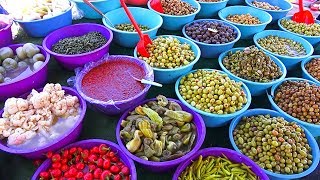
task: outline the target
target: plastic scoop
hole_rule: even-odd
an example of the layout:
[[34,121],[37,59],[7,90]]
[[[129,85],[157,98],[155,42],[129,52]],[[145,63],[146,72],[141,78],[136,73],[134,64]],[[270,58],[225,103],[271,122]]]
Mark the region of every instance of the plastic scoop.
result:
[[83,0],[83,2],[87,4],[89,6],[99,14],[105,18],[112,27],[115,28],[115,27],[109,19],[108,17],[107,17],[97,8],[90,2],[88,1],[90,0]]
[[303,10],[303,0],[299,0],[299,12],[295,13],[292,18],[293,21],[300,23],[313,24],[314,22],[314,18],[312,14],[309,10]]
[[120,2],[125,11],[125,12],[133,25],[135,29],[138,33],[140,37],[140,39],[137,45],[137,50],[141,56],[148,57],[151,55],[148,52],[146,47],[148,44],[152,44],[152,40],[150,38],[147,34],[143,34],[135,20],[125,3],[124,0],[120,0]]
[[128,73],[134,80],[139,81],[143,84],[154,85],[152,86],[162,87],[163,85],[159,83],[151,81],[144,79],[139,79],[135,77],[129,72]]
[[150,2],[150,6],[153,7],[151,8],[158,12],[163,13],[164,13],[163,6],[162,8],[161,0],[151,0]]

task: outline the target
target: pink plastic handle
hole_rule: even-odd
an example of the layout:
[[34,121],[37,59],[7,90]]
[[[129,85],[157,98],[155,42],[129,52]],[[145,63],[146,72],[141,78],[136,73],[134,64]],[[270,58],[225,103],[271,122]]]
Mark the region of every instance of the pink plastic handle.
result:
[[126,13],[129,18],[135,29],[138,33],[140,37],[140,39],[143,39],[143,35],[138,25],[132,15],[130,11],[124,1],[125,0],[120,0],[120,2]]

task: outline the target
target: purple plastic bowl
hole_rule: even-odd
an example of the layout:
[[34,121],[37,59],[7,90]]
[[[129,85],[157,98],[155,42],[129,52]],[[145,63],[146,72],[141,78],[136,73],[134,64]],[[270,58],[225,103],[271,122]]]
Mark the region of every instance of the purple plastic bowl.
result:
[[145,72],[145,77],[143,78],[150,81],[154,81],[154,76],[152,68],[144,61],[140,60],[140,59],[129,56],[120,55],[116,55],[114,56],[109,56],[104,59],[101,60],[96,62],[93,62],[85,66],[81,71],[77,73],[75,81],[75,87],[79,93],[87,102],[100,111],[108,115],[117,115],[122,113],[131,107],[136,107],[134,106],[142,101],[143,101],[147,93],[151,86],[152,85],[145,85],[145,87],[143,91],[133,97],[130,98],[125,100],[108,102],[102,101],[95,99],[92,98],[86,95],[82,90],[82,80],[84,76],[94,68],[108,61],[112,61],[123,60],[123,59],[134,62],[143,68]]
[[[113,38],[113,34],[111,30],[102,25],[91,23],[80,23],[82,24],[77,24],[64,27],[53,32],[48,35],[43,41],[43,45],[44,49],[54,57],[60,65],[61,64],[66,70],[72,70],[78,67],[81,67],[87,63],[93,61],[99,60],[104,56],[109,53],[109,49],[111,42]],[[51,51],[53,45],[57,43],[58,41],[68,37],[81,36],[90,32],[94,32],[95,31],[99,32],[107,39],[107,43],[101,47],[93,51],[85,53],[74,55],[69,55],[59,54]]]
[[[204,141],[206,133],[206,128],[203,120],[201,116],[197,113],[193,111],[189,108],[184,105],[179,101],[175,99],[168,98],[168,100],[173,101],[177,103],[181,106],[183,110],[188,112],[192,114],[194,118],[193,122],[195,123],[197,131],[197,134],[196,143],[194,147],[190,152],[183,156],[179,158],[173,160],[162,162],[147,161],[136,156],[129,152],[123,143],[120,137],[121,123],[122,120],[126,119],[127,116],[130,111],[133,111],[136,106],[131,108],[122,115],[117,125],[116,130],[116,138],[121,149],[125,154],[135,161],[140,164],[147,169],[154,172],[165,172],[173,169],[188,159],[196,153],[201,147]],[[147,102],[156,100],[156,98],[152,98],[154,99],[148,99],[138,105],[141,105],[146,104]]]
[[180,165],[175,172],[172,180],[178,180],[179,175],[192,163],[190,162],[197,160],[200,155],[204,157],[211,156],[220,156],[224,155],[230,160],[233,162],[238,163],[243,163],[248,166],[252,168],[251,169],[260,179],[261,180],[269,180],[269,178],[257,164],[247,157],[233,150],[228,149],[226,148],[222,148],[217,147],[213,148],[206,148],[201,150],[196,153],[186,161],[181,164]]
[[[42,66],[42,67],[37,70],[32,74],[22,77],[19,76],[9,82],[3,83],[0,84],[0,101],[3,101],[11,97],[16,97],[30,91],[35,88],[39,88],[45,85],[45,84],[47,80],[48,68],[48,63],[50,59],[50,55],[40,46],[37,45],[38,48],[40,48],[40,52],[45,56],[45,61]],[[23,44],[13,44],[6,47],[11,47],[9,48],[13,49],[14,53],[17,48],[23,46]]]
[[[114,151],[118,152],[117,154],[125,165],[130,168],[131,180],[136,180],[137,178],[136,169],[133,161],[124,154],[120,149],[118,145],[110,141],[99,139],[87,139],[89,140],[84,140],[76,142],[65,147],[62,149],[68,149],[73,147],[90,148],[101,144],[105,144],[111,148]],[[51,160],[49,159],[48,159],[42,163],[42,164],[36,171],[32,177],[31,180],[37,180],[39,179],[39,175],[42,171],[46,170],[50,167],[51,163]]]
[[3,47],[4,47],[13,43],[12,32],[11,27],[13,23],[14,22],[3,15],[0,15],[0,48]]
[[[76,91],[71,88],[67,87],[62,87],[66,94],[69,94],[78,97],[81,109],[81,112],[78,120],[75,124],[74,127],[62,136],[58,138],[46,145],[38,148],[24,150],[26,149],[16,149],[6,146],[6,142],[2,141],[0,143],[0,149],[9,153],[21,155],[22,156],[29,159],[36,159],[43,158],[46,153],[50,151],[55,151],[73,142],[79,137],[82,127],[82,122],[86,112],[86,103]],[[25,98],[26,98],[29,93],[27,93],[20,97]],[[3,113],[3,110],[0,111],[1,117]],[[36,90],[40,92],[43,88],[39,89]]]

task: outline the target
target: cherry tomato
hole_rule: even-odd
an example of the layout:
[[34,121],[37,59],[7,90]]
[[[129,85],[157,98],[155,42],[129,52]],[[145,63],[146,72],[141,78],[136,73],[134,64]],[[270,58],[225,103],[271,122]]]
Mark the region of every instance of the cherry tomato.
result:
[[88,166],[90,171],[94,171],[96,168],[96,166],[92,164],[91,164]]
[[109,170],[104,170],[101,175],[100,180],[105,180],[108,178],[106,177],[111,177],[112,174],[111,173]]
[[83,170],[85,168],[85,164],[81,162],[80,162],[76,164],[76,169],[81,170]]
[[65,158],[67,158],[69,155],[69,151],[68,150],[64,150],[62,153],[62,157]]
[[54,169],[53,171],[52,169],[51,175],[56,178],[59,178],[62,174],[61,170],[59,169]]
[[69,172],[69,174],[73,177],[75,177],[77,175],[78,171],[76,168],[72,167],[71,167],[68,172]]
[[97,155],[93,154],[91,154],[90,156],[89,154],[88,161],[93,163],[98,159]]
[[83,178],[85,180],[93,180],[93,176],[91,172],[90,174],[89,172],[85,174]]
[[68,159],[62,159],[61,162],[61,164],[67,164],[68,163]]
[[113,180],[121,180],[121,176],[118,174],[114,176],[113,175]]
[[72,177],[70,178],[66,179],[68,180],[76,180],[76,178]]
[[82,179],[84,177],[84,173],[82,172],[78,172],[76,176],[77,179]]
[[69,166],[65,164],[64,163],[61,167],[61,171],[65,172],[69,170]]
[[119,162],[119,158],[115,156],[116,157],[112,157],[111,160],[113,162]]
[[98,167],[102,167],[103,166],[104,160],[101,158],[99,158],[96,162],[96,163]]
[[78,153],[80,153],[84,150],[80,147],[77,148]]
[[111,148],[108,148],[105,144],[101,144],[99,147],[99,153],[102,155],[106,154],[110,149]]
[[45,172],[41,172],[39,176],[41,177],[39,178],[42,178],[46,180],[49,179],[50,175],[49,172],[43,171]]
[[85,149],[87,150],[83,150],[81,153],[82,158],[85,160],[87,160],[89,156],[89,150]]
[[74,147],[70,149],[69,152],[71,155],[75,154],[77,151],[77,149],[78,148]]
[[111,158],[115,157],[115,153],[113,151],[109,151],[107,154],[108,157]]
[[118,174],[120,172],[120,168],[117,166],[113,165],[110,167],[110,171],[114,174]]
[[100,178],[101,175],[103,171],[101,170],[103,169],[98,168],[94,170],[93,175],[94,178]]
[[121,170],[121,172],[123,175],[128,176],[130,173],[130,169],[128,167],[124,166]]
[[50,151],[46,153],[46,157],[50,159],[53,155],[53,153],[54,152]]
[[99,147],[95,146],[96,147],[91,148],[90,152],[94,154],[99,154]]
[[61,164],[60,162],[54,162],[53,164],[52,162],[52,166],[51,164],[52,168],[56,169],[60,169],[62,165]]
[[104,160],[103,165],[104,170],[105,169],[109,169],[111,165],[111,161],[109,159],[105,159],[107,160]]
[[58,154],[54,154],[51,159],[53,163],[54,162],[59,162],[61,160],[61,156]]

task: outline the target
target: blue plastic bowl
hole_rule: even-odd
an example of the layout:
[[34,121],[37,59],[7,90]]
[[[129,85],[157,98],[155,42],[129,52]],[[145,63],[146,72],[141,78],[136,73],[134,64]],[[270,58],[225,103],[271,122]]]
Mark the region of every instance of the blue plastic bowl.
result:
[[[239,29],[235,26],[230,23],[221,20],[213,19],[198,19],[200,20],[196,20],[190,23],[185,25],[182,30],[183,35],[187,38],[196,43],[199,47],[201,51],[201,57],[206,58],[216,58],[223,52],[232,48],[233,48],[234,44],[240,39],[241,35],[241,33]],[[185,30],[186,26],[192,23],[196,22],[200,22],[201,21],[207,21],[223,23],[223,24],[231,27],[236,30],[237,34],[238,34],[236,38],[231,42],[226,43],[222,44],[209,44],[201,42],[199,42],[193,39],[189,36],[187,35]]]
[[[319,158],[320,158],[318,145],[314,137],[312,137],[311,133],[306,129],[302,126],[304,130],[310,146],[312,149],[313,162],[311,166],[305,171],[301,173],[297,174],[288,175],[284,174],[279,174],[268,171],[263,169],[265,173],[269,176],[270,179],[278,179],[276,180],[283,179],[298,179],[308,175],[309,174],[314,171],[319,163]],[[234,119],[231,123],[229,127],[229,138],[231,143],[233,147],[237,152],[241,153],[241,151],[240,151],[235,143],[233,136],[233,131],[236,127],[238,123],[242,120],[242,117],[245,117],[259,115],[265,115],[269,114],[273,117],[278,116],[285,118],[288,122],[292,122],[293,121],[282,114],[281,114],[275,111],[267,109],[250,109],[252,110],[248,110],[239,116]]]
[[268,53],[266,53],[280,68],[283,74],[282,75],[280,78],[270,82],[263,83],[259,82],[255,82],[241,78],[232,73],[227,69],[225,67],[223,64],[223,60],[231,51],[231,53],[235,53],[237,51],[245,49],[243,48],[245,47],[242,47],[238,48],[234,48],[221,54],[218,59],[219,64],[222,70],[231,78],[238,81],[241,81],[246,84],[246,85],[250,91],[251,95],[253,96],[257,96],[267,92],[265,91],[273,85],[279,82],[286,77],[287,72],[285,67],[283,63],[277,58]]
[[310,57],[306,59],[301,62],[302,76],[305,79],[310,80],[314,82],[320,86],[320,81],[315,78],[314,77],[310,75],[310,73],[306,70],[305,65],[313,59],[316,58],[320,58],[320,55],[313,55],[315,56],[310,56]]
[[[134,7],[128,7],[128,8],[132,14],[138,24],[144,25],[149,27],[150,29],[146,31],[143,31],[144,34],[147,34],[152,38],[156,36],[158,30],[161,26],[163,22],[161,16],[154,12],[150,10],[144,8]],[[104,25],[113,31],[114,37],[113,41],[120,45],[121,46],[125,47],[134,48],[137,44],[139,42],[140,38],[137,32],[132,32],[122,31],[117,29],[113,27],[103,18],[102,20]],[[109,19],[114,26],[124,23],[131,23],[130,19],[127,16],[123,8],[120,8],[109,12],[105,14]]]
[[[121,7],[120,1],[118,0],[94,0],[90,1],[93,5],[103,13],[107,13],[108,12],[116,9]],[[70,0],[72,1],[76,4],[79,9],[84,13],[84,17],[90,19],[99,19],[103,17],[99,14],[89,6],[82,1],[84,0]]]
[[279,82],[279,83],[272,86],[271,90],[271,94],[268,94],[268,98],[271,104],[272,108],[273,109],[277,111],[289,120],[292,121],[296,122],[308,129],[313,136],[316,137],[320,136],[320,125],[318,125],[306,122],[298,119],[288,114],[279,107],[277,105],[274,101],[273,98],[278,87],[279,86],[285,81],[289,80],[294,81],[301,81],[303,80],[309,82],[310,84],[314,84],[318,85],[315,82],[308,80],[300,78],[286,78]]
[[[175,86],[175,91],[177,96],[182,103],[194,111],[201,115],[204,121],[205,121],[206,127],[220,127],[225,125],[230,122],[233,118],[238,116],[244,112],[248,109],[251,103],[251,94],[247,86],[243,83],[242,86],[247,98],[247,102],[243,107],[242,109],[235,112],[231,114],[226,114],[220,115],[206,112],[198,109],[194,107],[184,100],[179,91],[180,79],[181,81],[182,77],[186,76],[191,73],[196,71],[198,70],[194,70],[182,76],[176,81]],[[213,71],[217,71],[223,74],[227,74],[223,72],[223,71],[211,69],[204,69],[202,70]]]
[[199,13],[197,15],[198,18],[211,18],[217,15],[219,10],[225,8],[229,0],[220,0],[222,1],[214,2],[201,2],[199,1],[200,6],[201,4],[201,9]]
[[244,5],[245,4],[245,0],[229,0],[227,4],[230,5]]
[[179,16],[170,15],[162,13],[160,13],[154,10],[150,5],[150,1],[148,1],[147,5],[149,9],[160,15],[163,19],[163,23],[162,27],[163,29],[175,31],[176,30],[181,30],[184,25],[194,20],[196,15],[198,14],[201,8],[200,4],[197,1],[193,0],[183,0],[181,1],[186,2],[193,6],[193,7],[197,9],[196,12],[195,12],[191,14]]
[[[188,65],[177,68],[171,69],[165,69],[157,68],[153,67],[154,74],[155,78],[155,82],[158,82],[164,84],[170,84],[176,82],[177,79],[182,75],[187,73],[192,70],[192,69],[194,65],[200,58],[201,52],[199,48],[196,44],[189,40],[185,38],[179,36],[167,35],[156,36],[158,37],[168,37],[170,36],[176,38],[182,43],[186,43],[191,45],[191,48],[195,55],[196,56],[194,60],[190,63]],[[135,48],[134,51],[134,57],[138,58],[137,52],[137,48]],[[153,38],[154,39],[157,37]]]
[[[241,33],[241,38],[239,39],[252,39],[253,35],[264,30],[269,23],[271,22],[272,18],[270,14],[264,11],[250,7],[246,6],[229,6],[219,11],[218,14],[219,18],[230,23],[234,25],[239,29]],[[236,14],[249,14],[253,16],[258,18],[261,22],[261,24],[253,25],[249,25],[237,23],[227,20],[228,15],[234,15]]]
[[[302,60],[306,59],[313,54],[314,50],[313,46],[307,41],[304,39],[300,37],[296,36],[291,33],[286,32],[278,30],[267,30],[263,31],[254,35],[253,39],[256,46],[269,53],[275,56],[280,60],[281,60],[284,65],[285,65],[287,70],[290,70],[300,63]],[[270,51],[267,50],[258,44],[258,39],[263,38],[269,36],[269,35],[278,36],[284,38],[291,39],[302,44],[306,51],[306,55],[302,56],[294,57],[279,55]]]
[[282,18],[286,16],[288,12],[292,10],[293,6],[292,5],[289,1],[283,0],[257,0],[261,2],[266,2],[272,5],[274,5],[279,7],[283,10],[275,11],[277,10],[267,10],[260,8],[258,8],[252,5],[252,2],[255,0],[245,0],[245,1],[247,5],[252,7],[258,9],[268,12],[272,17],[272,23],[276,22],[277,20]]
[[[278,20],[278,26],[279,26],[281,30],[291,33],[295,35],[303,38],[309,42],[311,44],[316,47],[316,46],[320,41],[320,36],[309,36],[303,35],[296,33],[290,31],[283,27],[280,22],[282,21],[280,20],[287,19],[292,19],[292,16],[286,16],[288,17],[284,17]],[[320,24],[320,21],[316,20],[315,19],[315,23],[316,23]]]
[[37,20],[28,21],[14,20],[14,21],[18,23],[22,29],[26,32],[28,36],[35,37],[44,37],[56,30],[61,28],[72,24],[72,11],[73,3],[70,3],[70,5],[69,9],[65,12],[56,16],[49,18]]

